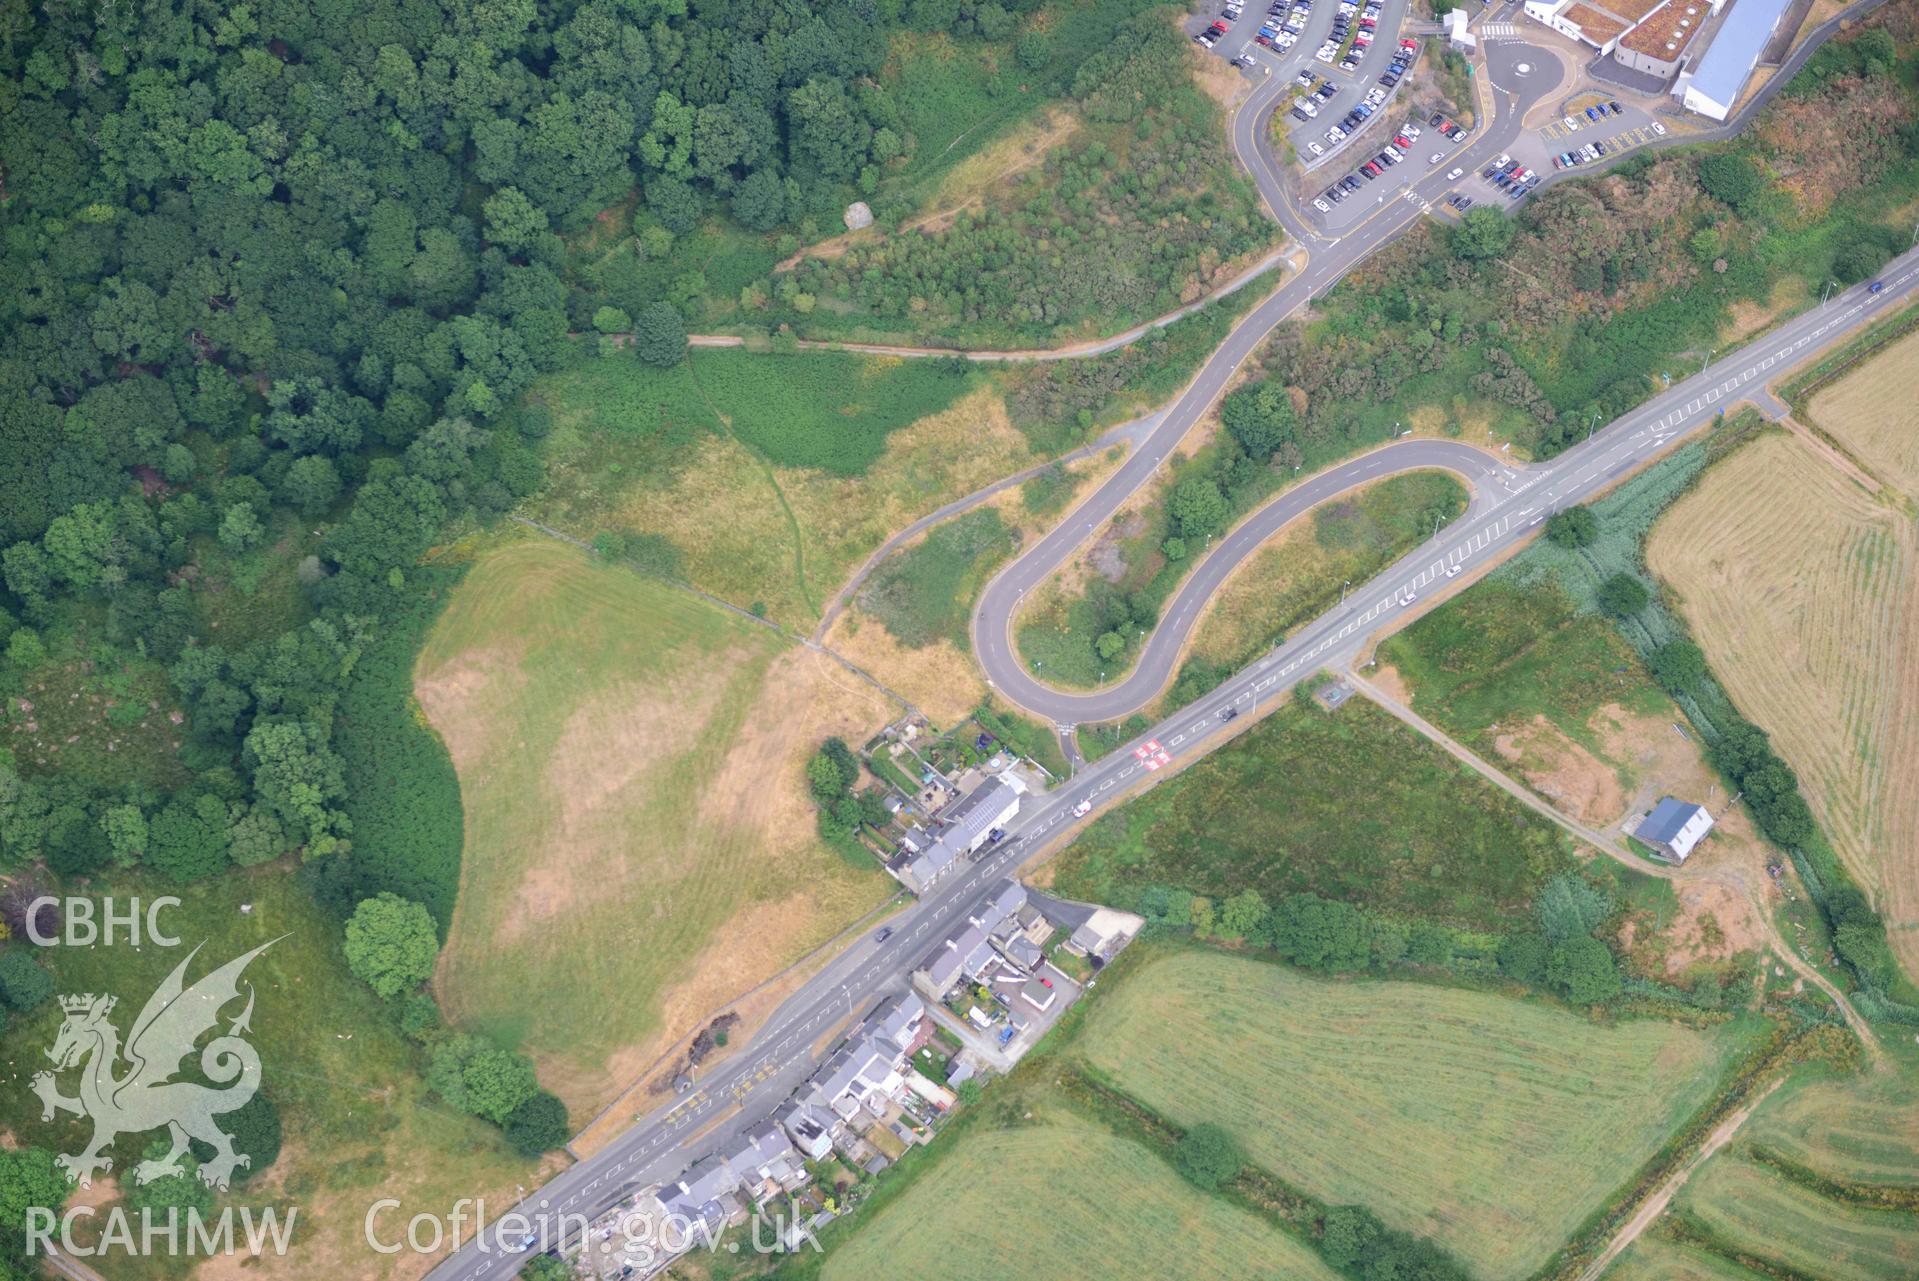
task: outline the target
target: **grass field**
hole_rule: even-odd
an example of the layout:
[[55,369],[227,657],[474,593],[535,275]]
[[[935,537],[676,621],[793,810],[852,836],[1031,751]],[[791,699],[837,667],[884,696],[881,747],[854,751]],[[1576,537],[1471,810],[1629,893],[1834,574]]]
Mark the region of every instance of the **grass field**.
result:
[[1079,1044],[1088,1061],[1123,1090],[1182,1125],[1215,1121],[1235,1134],[1252,1160],[1323,1200],[1364,1203],[1391,1225],[1431,1237],[1469,1263],[1481,1281],[1515,1281],[1537,1267],[1705,1102],[1742,1038],[1736,1024],[1710,1034],[1647,1020],[1600,1026],[1558,1009],[1489,994],[1410,983],[1336,983],[1311,979],[1279,966],[1196,950],[1168,956],[1135,973],[1094,1012]]
[[1647,546],[1647,564],[1668,586],[1729,695],[1771,738],[1800,776],[1805,794],[1847,868],[1881,902],[1892,940],[1910,974],[1919,969],[1919,818],[1919,793],[1905,783],[1919,773],[1919,597],[1914,581],[1919,546],[1911,516],[1869,496],[1798,437],[1776,434],[1751,442],[1716,464],[1658,523]]
[[1465,510],[1467,496],[1463,486],[1449,472],[1414,472],[1382,480],[1314,510],[1310,519],[1292,525],[1237,568],[1213,597],[1190,642],[1190,656],[1237,669],[1291,629],[1338,603],[1343,582],[1363,582],[1431,535],[1431,515],[1438,510],[1449,521]]
[[[263,1062],[262,1090],[283,1118],[284,1147],[277,1163],[234,1189],[235,1204],[299,1206],[293,1250],[248,1262],[247,1275],[295,1280],[317,1276],[394,1278],[418,1275],[418,1256],[377,1256],[368,1251],[361,1230],[367,1206],[381,1196],[403,1197],[408,1205],[446,1205],[467,1194],[510,1199],[515,1182],[531,1183],[538,1165],[513,1156],[495,1127],[444,1106],[427,1093],[415,1061],[416,1051],[397,1029],[394,1009],[348,973],[340,949],[340,924],[317,907],[286,864],[272,864],[198,883],[179,908],[163,914],[162,923],[183,941],[179,949],[123,946],[38,950],[61,992],[106,992],[119,996],[123,1031],[150,992],[198,944],[204,949],[189,970],[188,982],[263,942],[278,938],[246,971],[255,992],[250,1036]],[[62,1016],[55,1002],[27,1017],[14,1015],[7,1033],[13,1051],[0,1075],[0,1128],[20,1142],[77,1152],[89,1126],[71,1117],[45,1124],[26,1080],[41,1067]],[[118,1252],[98,1261],[110,1277],[179,1277],[179,1261],[163,1252],[143,1261]],[[150,898],[179,888],[121,876],[92,892]],[[139,1140],[122,1139],[115,1174],[124,1174]]]
[[[817,840],[802,777],[804,760],[828,732],[859,741],[889,714],[876,697],[810,678],[815,662],[767,630],[630,571],[598,564],[564,544],[525,540],[486,550],[457,589],[419,656],[415,690],[459,771],[467,830],[458,903],[438,982],[451,1016],[535,1054],[545,1080],[580,1114],[626,1082],[702,1014],[776,971],[885,896],[876,874],[855,872]],[[529,1004],[523,994],[538,988],[567,991],[566,1001]]]
[[1302,889],[1368,904],[1391,914],[1430,918],[1469,929],[1501,932],[1513,914],[1525,911],[1540,883],[1572,860],[1558,830],[1366,701],[1355,699],[1331,715],[1314,706],[1288,705],[1238,739],[1098,821],[1059,857],[1054,884],[1070,897],[1131,904],[1143,886],[1162,884],[1221,897],[1254,887],[1270,901]]
[[883,1275],[989,1281],[1194,1277],[1334,1281],[1335,1274],[1312,1250],[1251,1214],[1190,1187],[1158,1154],[1069,1113],[1050,1111],[1010,1128],[970,1131],[910,1186],[828,1256],[821,1274],[828,1281],[841,1281]]
[[1674,1213],[1628,1253],[1616,1274],[1628,1281],[1804,1276],[1834,1281],[1887,1281],[1919,1275],[1919,1216],[1910,1209],[1919,1188],[1919,1088],[1912,1073],[1916,1057],[1910,1042],[1888,1046],[1897,1069],[1856,1076],[1808,1070],[1768,1098],[1734,1142],[1694,1176],[1675,1203]]

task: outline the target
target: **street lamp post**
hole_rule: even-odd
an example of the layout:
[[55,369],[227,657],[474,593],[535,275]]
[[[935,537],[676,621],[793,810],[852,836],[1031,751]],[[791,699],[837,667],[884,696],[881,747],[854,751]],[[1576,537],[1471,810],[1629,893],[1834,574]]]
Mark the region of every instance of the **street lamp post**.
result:
[[1599,415],[1599,411],[1595,409],[1589,422],[1589,441],[1591,440],[1596,429],[1596,422]]
[[1350,579],[1344,581],[1342,589],[1341,604],[1343,606],[1346,595],[1350,587]]

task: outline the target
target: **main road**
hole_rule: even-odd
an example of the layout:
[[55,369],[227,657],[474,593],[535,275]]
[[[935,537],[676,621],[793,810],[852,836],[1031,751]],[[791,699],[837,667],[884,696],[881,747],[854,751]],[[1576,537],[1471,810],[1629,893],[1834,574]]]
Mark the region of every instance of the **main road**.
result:
[[[1467,515],[1227,682],[1020,810],[1003,842],[961,868],[895,920],[888,940],[864,936],[789,999],[739,1054],[716,1066],[689,1092],[558,1175],[516,1209],[534,1223],[532,1244],[494,1229],[457,1249],[430,1272],[430,1281],[500,1281],[552,1241],[561,1215],[594,1215],[637,1189],[677,1174],[728,1131],[764,1118],[812,1071],[836,1030],[885,994],[905,989],[906,978],[941,936],[975,907],[999,878],[1013,873],[1074,821],[1070,811],[1083,800],[1101,804],[1146,782],[1151,772],[1211,751],[1238,725],[1222,715],[1229,709],[1250,713],[1317,669],[1344,662],[1419,607],[1417,599],[1489,562],[1533,531],[1553,509],[1578,503],[1710,423],[1720,410],[1919,291],[1919,250],[1889,263],[1877,295],[1859,285],[1716,362],[1544,466],[1517,470],[1460,445],[1405,441],[1336,469],[1315,493],[1367,479],[1351,469],[1372,463],[1448,467],[1473,474],[1479,495]],[[1230,365],[1211,360],[1199,378],[1223,378],[1289,308],[1270,301],[1254,314],[1271,317],[1255,334],[1249,317],[1227,342],[1243,344]],[[398,1238],[404,1219],[417,1213],[446,1214],[452,1206],[404,1205],[371,1225],[385,1242]],[[1318,269],[1301,276],[1327,285],[1339,273]],[[1036,684],[1021,693],[1045,700],[1056,693]],[[1318,478],[1292,491],[1303,502]],[[1062,705],[1067,718],[1082,715],[1077,702]],[[1068,530],[1066,552],[1082,536]]]

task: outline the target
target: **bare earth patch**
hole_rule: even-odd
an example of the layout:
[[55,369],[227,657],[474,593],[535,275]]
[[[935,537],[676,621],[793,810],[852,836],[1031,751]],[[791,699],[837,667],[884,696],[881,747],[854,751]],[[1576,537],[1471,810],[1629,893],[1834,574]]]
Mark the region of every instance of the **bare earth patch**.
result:
[[1667,942],[1665,967],[1668,975],[1678,975],[1695,962],[1727,959],[1740,953],[1763,951],[1767,941],[1752,919],[1749,901],[1735,887],[1720,881],[1696,881],[1678,886],[1679,910],[1665,931]]
[[1615,769],[1543,717],[1537,715],[1529,724],[1501,731],[1493,741],[1498,756],[1517,765],[1522,778],[1535,790],[1561,810],[1586,823],[1602,826],[1617,820],[1625,811],[1626,798]]

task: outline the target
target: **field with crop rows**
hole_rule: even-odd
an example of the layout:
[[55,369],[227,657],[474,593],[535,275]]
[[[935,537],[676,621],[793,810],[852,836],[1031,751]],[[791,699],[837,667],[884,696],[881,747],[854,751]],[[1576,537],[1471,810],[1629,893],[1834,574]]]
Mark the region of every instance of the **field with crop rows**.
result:
[[1168,1277],[1233,1278],[1238,1281],[1336,1281],[1337,1276],[1310,1248],[1222,1199],[1205,1195],[1182,1180],[1160,1156],[1087,1120],[1050,1114],[1016,1128],[972,1132],[948,1141],[957,1144],[827,1258],[821,1275],[828,1281],[861,1281],[880,1276],[978,1281],[1156,1281]]
[[1870,496],[1798,438],[1778,433],[1753,441],[1714,465],[1657,525],[1647,546],[1647,565],[1671,590],[1719,679],[1740,709],[1767,732],[1801,777],[1804,792],[1849,870],[1881,902],[1894,945],[1909,971],[1919,973],[1919,935],[1904,927],[1919,919],[1919,790],[1907,785],[1919,772],[1919,598],[1915,590],[1919,548],[1910,516]]
[[1899,339],[1814,396],[1806,412],[1811,424],[1831,436],[1879,477],[1907,496],[1919,496],[1919,377],[1919,331]]
[[1731,1240],[1743,1251],[1797,1270],[1800,1275],[1827,1281],[1909,1281],[1919,1273],[1919,1216],[1907,1211],[1863,1207],[1837,1201],[1743,1156],[1722,1153],[1692,1177],[1675,1202],[1678,1209],[1716,1238]]
[[1606,1281],[1766,1281],[1756,1274],[1732,1262],[1699,1248],[1673,1242],[1652,1232],[1640,1237],[1604,1275]]
[[1751,1121],[1743,1139],[1833,1179],[1919,1188],[1919,1081],[1908,1066],[1907,1072],[1885,1073],[1868,1078],[1820,1081],[1774,1097]]
[[1210,1120],[1234,1132],[1252,1160],[1326,1201],[1363,1203],[1393,1226],[1431,1237],[1470,1263],[1481,1281],[1514,1281],[1535,1269],[1708,1098],[1742,1035],[1740,1023],[1707,1034],[1667,1023],[1631,1020],[1606,1027],[1541,1003],[1412,983],[1318,981],[1281,966],[1191,951],[1166,957],[1132,975],[1091,1017],[1080,1045],[1092,1065],[1128,1093],[1182,1125]]

